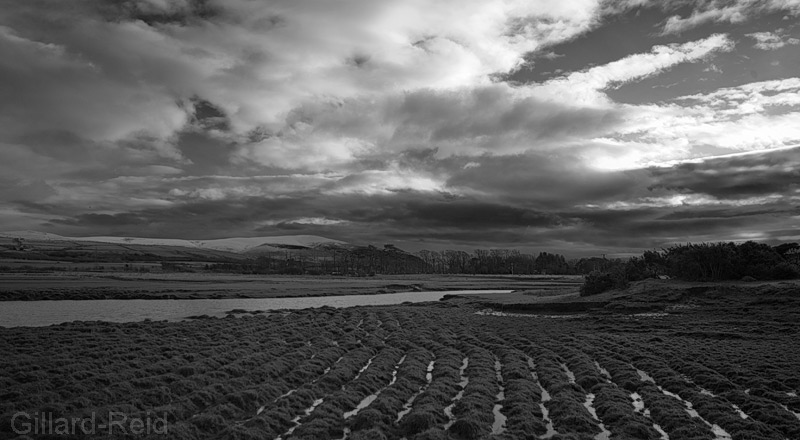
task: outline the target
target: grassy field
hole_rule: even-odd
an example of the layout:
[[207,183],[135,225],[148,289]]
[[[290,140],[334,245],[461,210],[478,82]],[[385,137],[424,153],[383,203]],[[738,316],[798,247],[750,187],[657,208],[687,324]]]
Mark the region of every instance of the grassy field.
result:
[[370,277],[267,275],[249,275],[202,273],[147,273],[125,272],[108,273],[86,272],[54,272],[50,273],[0,273],[0,300],[87,299],[158,299],[169,298],[190,299],[213,298],[253,298],[373,294],[412,291],[427,291],[486,289],[509,290],[536,289],[540,291],[567,291],[576,292],[582,280],[581,276],[495,275],[382,275]]
[[[57,417],[90,417],[94,412],[100,423],[112,410],[134,417],[154,414],[167,420],[168,438],[203,439],[540,439],[800,439],[800,298],[795,290],[778,287],[680,292],[658,313],[637,314],[625,309],[628,300],[594,311],[551,319],[538,315],[486,313],[484,304],[458,298],[433,304],[387,307],[327,308],[286,313],[170,323],[73,323],[41,328],[0,329],[0,438],[13,438],[12,415],[19,411],[45,412]],[[111,437],[131,438],[115,431]]]

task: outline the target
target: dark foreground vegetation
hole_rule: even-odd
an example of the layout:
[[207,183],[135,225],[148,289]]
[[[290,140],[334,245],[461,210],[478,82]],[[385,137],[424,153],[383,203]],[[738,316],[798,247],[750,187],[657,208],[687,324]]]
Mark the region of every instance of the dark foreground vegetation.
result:
[[611,261],[601,270],[593,271],[587,275],[581,291],[583,295],[597,294],[613,288],[624,288],[632,281],[637,281],[649,278],[667,277],[690,281],[713,281],[736,280],[752,281],[800,279],[800,243],[785,243],[774,247],[765,244],[748,241],[740,244],[728,242],[677,245],[661,251],[645,251],[641,257],[635,257],[626,261],[618,260]]
[[[431,305],[338,309],[331,308],[172,323],[160,322],[117,324],[94,322],[72,323],[42,328],[0,329],[0,438],[14,438],[12,419],[18,411],[51,413],[55,417],[97,417],[98,425],[114,410],[133,418],[153,414],[166,419],[169,439],[401,439],[596,439],[699,440],[729,438],[735,440],[800,439],[800,342],[800,300],[796,292],[774,291],[719,297],[694,296],[690,302],[674,304],[658,315],[602,312],[551,319],[538,316],[495,316],[478,314],[471,304],[457,300]],[[117,430],[111,438],[127,438]]]

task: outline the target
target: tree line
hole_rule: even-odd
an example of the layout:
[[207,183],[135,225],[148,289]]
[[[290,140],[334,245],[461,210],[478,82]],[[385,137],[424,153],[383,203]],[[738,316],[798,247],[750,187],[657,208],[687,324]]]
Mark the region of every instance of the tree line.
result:
[[244,262],[230,262],[208,265],[210,271],[264,274],[274,273],[289,274],[368,276],[379,274],[488,274],[528,275],[537,274],[562,275],[584,275],[597,270],[608,270],[622,261],[597,257],[567,260],[564,255],[548,252],[530,254],[508,249],[477,249],[471,252],[460,250],[444,250],[440,251],[424,250],[414,253],[407,252],[388,243],[381,248],[372,245],[352,248],[305,249],[290,249],[280,252],[270,252]]
[[625,288],[630,282],[657,277],[667,277],[690,281],[761,280],[780,280],[800,278],[800,243],[786,243],[774,246],[752,241],[742,243],[724,242],[676,245],[660,251],[646,251],[639,257],[634,257],[624,261],[620,260],[612,261],[605,269],[589,272],[581,291],[585,295],[595,294],[614,288]]

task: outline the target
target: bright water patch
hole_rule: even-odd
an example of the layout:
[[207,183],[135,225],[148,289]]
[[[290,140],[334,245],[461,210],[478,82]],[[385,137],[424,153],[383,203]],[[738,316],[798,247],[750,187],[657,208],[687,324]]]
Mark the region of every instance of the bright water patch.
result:
[[544,439],[549,439],[556,435],[557,432],[554,428],[553,420],[549,416],[549,411],[546,405],[546,402],[550,401],[551,397],[547,390],[544,389],[535,371],[535,363],[531,357],[527,357],[527,360],[532,377],[541,391],[541,400],[539,403],[540,409],[542,413],[542,419],[546,426],[546,433],[539,438]]
[[376,400],[379,395],[387,388],[396,382],[397,371],[404,361],[406,357],[405,354],[395,366],[392,374],[392,378],[389,383],[389,384],[383,387],[374,393],[364,398],[356,407],[356,408],[343,414],[344,419],[348,419],[356,415],[363,409],[367,407]]
[[590,392],[586,397],[586,402],[585,400],[584,405],[594,420],[598,422],[598,426],[602,431],[595,436],[595,440],[609,440],[611,433],[612,432],[608,431],[602,422],[599,418],[593,405],[594,400],[596,396]]
[[469,378],[465,375],[465,371],[469,363],[469,358],[465,357],[459,370],[460,380],[459,384],[460,389],[459,391],[448,406],[444,408],[444,413],[448,418],[448,422],[444,426],[444,430],[449,429],[455,421],[455,417],[452,411],[459,400],[463,397],[465,389],[469,382]]
[[502,366],[499,360],[495,359],[495,365],[496,379],[498,383],[499,391],[496,397],[496,403],[493,408],[494,420],[492,427],[492,434],[497,435],[502,434],[505,430],[507,418],[501,411],[503,407],[503,402],[505,398],[504,394],[503,377],[501,372]]
[[559,363],[561,367],[568,379],[569,383],[574,384],[576,383],[576,378],[573,372],[568,368],[566,364],[562,363]]
[[417,393],[411,396],[408,400],[404,405],[402,410],[397,415],[396,423],[398,422],[406,415],[412,410],[413,403],[415,399],[425,391],[430,385],[432,381],[432,373],[435,365],[435,361],[431,361],[427,367],[426,380],[427,383],[420,388]]
[[190,316],[208,315],[214,317],[224,317],[230,310],[266,311],[313,308],[327,306],[339,308],[346,307],[382,305],[396,305],[406,302],[418,302],[439,301],[446,295],[457,295],[507,293],[512,290],[458,290],[456,291],[413,292],[367,295],[350,295],[284,298],[246,298],[181,300],[141,299],[119,300],[115,299],[91,300],[5,301],[0,309],[0,326],[8,327],[29,326],[44,326],[75,321],[137,322],[147,319],[154,320],[181,321]]

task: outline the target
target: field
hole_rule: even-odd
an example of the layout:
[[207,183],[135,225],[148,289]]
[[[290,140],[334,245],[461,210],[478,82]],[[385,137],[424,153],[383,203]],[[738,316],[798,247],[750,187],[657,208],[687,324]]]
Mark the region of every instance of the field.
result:
[[0,273],[0,300],[117,299],[162,299],[253,298],[374,294],[410,291],[428,291],[486,289],[510,290],[521,289],[536,289],[540,291],[577,291],[582,279],[578,276],[498,275],[381,275],[370,277],[218,274],[214,273],[147,273],[125,272],[102,273],[94,272],[47,272],[41,273]]
[[[49,414],[53,417],[108,418],[113,410],[132,418],[154,415],[165,420],[169,438],[280,439],[655,439],[685,440],[714,439],[800,439],[800,298],[795,290],[762,287],[752,292],[716,290],[678,292],[679,299],[658,313],[631,314],[620,305],[582,314],[548,315],[503,314],[461,299],[412,306],[332,308],[173,323],[159,322],[117,324],[89,322],[38,328],[0,329],[0,438],[13,437],[12,416],[19,411]],[[118,438],[140,438],[119,429],[111,433]]]

